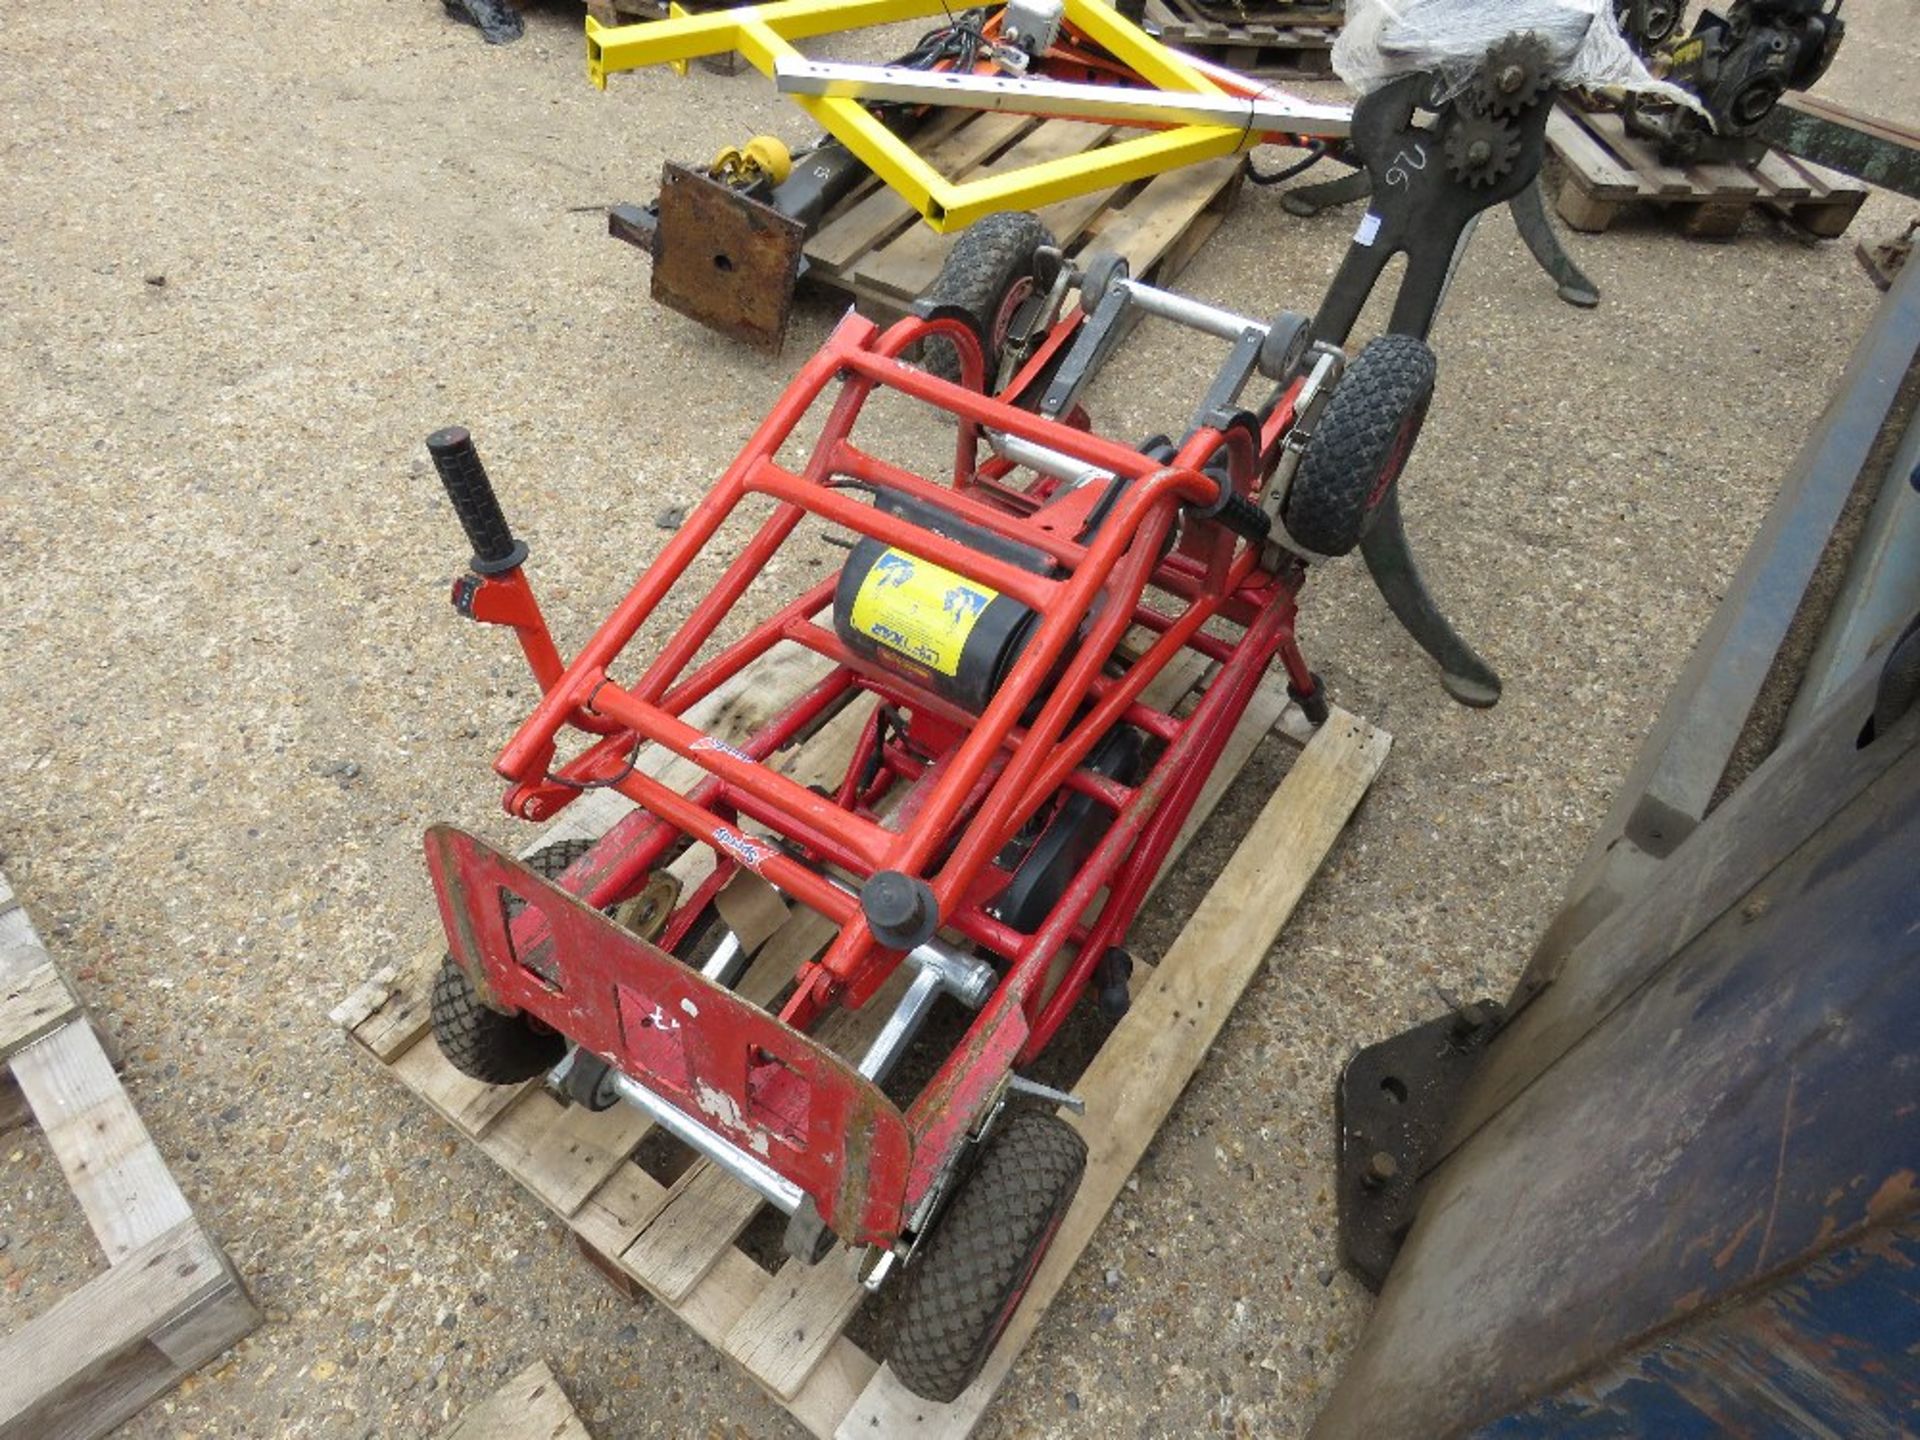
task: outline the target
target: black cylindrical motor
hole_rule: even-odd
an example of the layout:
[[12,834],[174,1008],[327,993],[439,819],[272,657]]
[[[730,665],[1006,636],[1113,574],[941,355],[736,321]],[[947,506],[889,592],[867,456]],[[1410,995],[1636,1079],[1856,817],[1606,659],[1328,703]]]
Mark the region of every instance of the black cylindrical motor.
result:
[[[855,544],[840,576],[833,600],[836,633],[852,651],[919,683],[940,696],[972,712],[985,710],[1030,638],[1039,618],[1029,606],[942,566],[870,537]],[[1040,575],[1050,573],[1054,562],[1042,552],[984,530],[944,510],[895,491],[880,489],[875,492],[876,507],[980,552]]]

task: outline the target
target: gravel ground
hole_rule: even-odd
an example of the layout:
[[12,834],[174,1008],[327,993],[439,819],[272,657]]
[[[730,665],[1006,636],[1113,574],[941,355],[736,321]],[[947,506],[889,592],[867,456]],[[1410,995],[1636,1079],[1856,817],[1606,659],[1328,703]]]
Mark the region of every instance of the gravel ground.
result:
[[[269,1315],[254,1337],[125,1428],[129,1437],[425,1435],[537,1356],[549,1356],[600,1436],[782,1436],[791,1423],[658,1308],[622,1301],[576,1260],[562,1230],[350,1050],[325,1013],[351,985],[434,928],[417,835],[443,818],[506,841],[487,764],[529,694],[510,646],[451,617],[444,588],[465,555],[418,442],[449,419],[470,424],[534,551],[534,574],[564,644],[583,637],[663,540],[656,513],[700,494],[834,313],[812,303],[780,363],[741,351],[646,303],[644,264],[605,237],[595,206],[644,194],[665,157],[695,158],[758,127],[805,137],[760,78],[624,76],[606,96],[583,84],[577,12],[535,10],[521,44],[490,50],[428,0],[90,6],[12,5],[0,68],[0,588],[8,658],[0,682],[5,868],[94,1013],[125,1049],[127,1088]],[[1405,487],[1410,521],[1437,591],[1509,683],[1495,712],[1453,707],[1353,564],[1314,579],[1301,636],[1340,700],[1398,736],[1388,768],[981,1431],[988,1436],[1302,1434],[1367,1314],[1364,1294],[1334,1267],[1329,1093],[1345,1055],[1468,994],[1504,992],[1876,299],[1844,242],[1809,245],[1757,221],[1731,246],[1690,244],[1651,220],[1572,245],[1607,297],[1590,315],[1560,306],[1499,213],[1485,223],[1439,331],[1441,395]],[[1250,313],[1313,304],[1354,217],[1296,221],[1253,188],[1182,285]],[[45,1308],[94,1261],[37,1135],[0,1139],[0,1327]],[[1920,58],[1900,0],[1854,0],[1854,37],[1822,93],[1910,121],[1920,109]],[[1094,408],[1120,434],[1173,419],[1215,364],[1206,343],[1148,328],[1114,367]],[[1263,756],[1148,927],[1165,935],[1263,798],[1279,756]],[[1878,236],[1914,206],[1876,195],[1853,233]]]

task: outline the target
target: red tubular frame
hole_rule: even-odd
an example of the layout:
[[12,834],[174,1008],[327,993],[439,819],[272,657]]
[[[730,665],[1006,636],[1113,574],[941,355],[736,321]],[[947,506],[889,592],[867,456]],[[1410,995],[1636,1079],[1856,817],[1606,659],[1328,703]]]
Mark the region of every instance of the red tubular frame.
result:
[[[866,1004],[902,959],[875,939],[858,901],[827,876],[831,864],[862,883],[883,868],[923,878],[931,888],[943,926],[993,951],[1005,964],[1000,987],[906,1117],[914,1149],[900,1213],[908,1213],[943,1171],[1012,1065],[1038,1055],[1070,1012],[1102,954],[1123,937],[1228,737],[1276,655],[1299,684],[1309,676],[1292,635],[1298,567],[1274,577],[1260,571],[1260,550],[1205,522],[1189,523],[1178,550],[1167,547],[1179,518],[1216,502],[1221,484],[1200,468],[1226,448],[1237,488],[1251,490],[1293,419],[1290,393],[1267,416],[1257,454],[1244,435],[1201,429],[1169,463],[982,393],[979,341],[957,321],[907,319],[886,332],[850,314],[806,365],[727,471],[571,664],[557,669],[523,576],[505,577],[492,614],[520,632],[545,694],[497,759],[511,813],[543,819],[588,785],[610,785],[640,805],[564,876],[563,887],[594,908],[630,895],[686,836],[715,850],[721,870],[688,904],[702,904],[741,866],[836,922],[840,933],[818,958],[803,963],[779,1020],[804,1032],[831,1006]],[[797,527],[808,517],[901,548],[1020,601],[1040,616],[1009,672],[978,716],[851,651],[824,622],[836,582],[823,580],[695,668],[719,626]],[[1022,935],[986,910],[1007,877],[993,862],[1012,837],[1064,788],[1091,796],[1114,815],[1105,836],[1036,931]],[[1018,436],[1130,481],[1090,539],[1044,530],[1021,503],[991,504],[999,485],[980,485],[980,436],[981,426]],[[764,762],[863,691],[959,738],[930,761],[883,747],[877,722],[864,733],[851,770],[832,794],[809,790]],[[685,712],[781,643],[801,644],[832,660],[835,669],[744,742],[723,745],[688,722]],[[940,485],[866,452],[849,438],[867,400],[879,388],[901,392],[959,420],[954,477]],[[744,500],[760,494],[775,507],[634,683],[610,678],[623,652]],[[835,486],[839,478],[898,491],[1050,557],[1055,573],[1040,575],[948,538]],[[1149,775],[1136,786],[1080,768],[1094,745],[1123,722],[1163,743]],[[1182,720],[1142,703],[1145,688],[1185,649],[1219,667],[1192,714]],[[684,795],[632,766],[639,746],[658,745],[700,768],[704,779]],[[962,359],[961,383],[943,381],[897,358],[933,333],[952,339]],[[830,385],[840,386],[801,474],[774,458]],[[604,737],[556,771],[557,733],[569,725]],[[1146,652],[1115,676],[1106,666],[1134,629],[1151,636]],[[913,787],[889,824],[866,808],[899,779]],[[540,918],[529,912],[513,929],[516,950],[537,942]],[[1244,627],[1237,641],[1202,631],[1216,616]],[[742,816],[781,837],[779,846],[741,829]],[[1146,603],[1149,586],[1177,602],[1172,614]],[[1078,951],[1051,985],[1056,959],[1070,945]],[[883,778],[866,793],[863,767],[874,762]],[[692,913],[683,906],[668,935],[680,934]]]

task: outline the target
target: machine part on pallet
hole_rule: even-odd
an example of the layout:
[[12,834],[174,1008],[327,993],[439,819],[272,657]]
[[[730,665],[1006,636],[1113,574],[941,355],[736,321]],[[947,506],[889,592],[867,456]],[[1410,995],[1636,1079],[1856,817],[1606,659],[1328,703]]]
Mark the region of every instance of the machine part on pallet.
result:
[[834,628],[849,649],[927,685],[938,694],[976,713],[985,709],[1024,650],[1037,623],[1036,613],[1022,602],[925,559],[868,537],[856,543],[841,571],[834,602]]
[[[829,137],[796,158],[775,138],[761,135],[742,148],[723,151],[705,171],[669,164],[671,181],[649,205],[616,204],[608,212],[609,234],[647,252],[654,261],[653,297],[693,319],[763,350],[777,350],[788,326],[794,285],[805,271],[804,242],[827,210],[853,190],[870,172],[845,146]],[[669,257],[670,276],[663,282],[658,270],[662,257]]]
[[1060,452],[1013,435],[997,431],[988,431],[986,437],[996,456],[1059,480],[1070,490],[1089,484],[1111,484],[1116,477],[1112,471],[1077,460]]
[[774,77],[779,93],[806,97],[1032,114],[1138,126],[1203,126],[1238,130],[1243,134],[1337,137],[1347,134],[1351,116],[1348,107],[1307,101],[1273,90],[1253,96],[1148,90],[1054,80],[912,70],[907,68],[782,57],[775,64]]
[[776,352],[783,342],[808,228],[801,222],[694,169],[668,162],[664,170],[652,243],[651,295],[657,302],[762,351]]
[[875,1084],[883,1084],[920,1029],[941,994],[950,995],[971,1010],[978,1010],[990,995],[997,978],[991,964],[966,956],[942,943],[931,940],[912,949],[905,959],[918,973],[859,1062],[858,1073]]
[[1651,57],[1667,81],[1697,98],[1698,110],[1668,98],[1629,93],[1623,113],[1628,133],[1657,142],[1661,160],[1669,164],[1755,163],[1766,154],[1766,142],[1755,133],[1789,90],[1808,90],[1829,68],[1845,33],[1838,0],[1733,0],[1724,11],[1705,6],[1688,37],[1656,46]]
[[1420,1180],[1441,1151],[1441,1143],[1457,1101],[1505,1014],[1498,1002],[1485,998],[1358,1051],[1343,1069],[1336,1091],[1336,1202],[1341,1260],[1371,1291],[1378,1292],[1417,1211]]
[[[1040,402],[1040,413],[1051,418],[1071,413],[1086,386],[1127,331],[1135,312],[1166,319],[1202,333],[1233,342],[1236,346],[1198,412],[1197,425],[1217,411],[1230,406],[1249,376],[1258,368],[1271,325],[1129,277],[1123,256],[1101,251],[1088,259],[1082,268],[1081,307],[1089,316]],[[1282,311],[1283,342],[1277,349],[1284,352],[1296,342],[1296,317]]]
[[1685,0],[1615,0],[1615,15],[1623,35],[1635,49],[1644,54],[1669,38],[1684,16]]
[[1310,725],[1317,727],[1324,724],[1330,718],[1331,710],[1325,683],[1317,672],[1311,675],[1312,687],[1305,689],[1291,682],[1287,686],[1288,698],[1301,708],[1303,716]]
[[[1228,120],[1186,124],[1089,150],[1079,156],[990,173],[959,184],[944,177],[859,100],[845,97],[798,95],[797,102],[939,232],[962,229],[987,213],[1036,208],[1251,148],[1266,137],[1248,124],[1248,107],[1269,92],[1242,78],[1223,83],[1218,68],[1203,70],[1186,57],[1167,49],[1100,0],[1064,0],[1064,22],[1082,42],[1103,52],[1140,79],[1146,91],[1203,98],[1240,93]],[[736,50],[771,79],[781,63],[803,60],[792,40],[944,13],[944,0],[778,0],[768,4],[641,25],[603,26],[590,16],[586,23],[589,79],[602,88],[611,73]],[[1289,144],[1346,132],[1346,110],[1289,100],[1289,119],[1279,127]],[[1131,87],[1113,87],[1112,95],[1138,93]]]
[[792,172],[793,160],[790,151],[777,137],[763,135],[754,137],[745,147],[730,147],[722,151],[708,167],[708,176],[736,189],[762,184],[775,187],[785,182]]
[[1261,375],[1270,380],[1283,381],[1291,378],[1305,362],[1313,347],[1314,339],[1311,317],[1284,309],[1269,322],[1258,353],[1257,367]]
[[889,948],[910,952],[931,941],[939,923],[939,906],[931,888],[924,880],[893,869],[877,870],[858,891],[861,910],[876,940]]
[[720,939],[714,950],[702,967],[701,973],[707,979],[730,990],[738,981],[751,956],[734,931],[728,930]]
[[1001,37],[1005,43],[1017,49],[1030,59],[1037,59],[1053,45],[1059,33],[1065,8],[1060,0],[1009,0],[1002,13]]
[[826,1225],[810,1195],[803,1196],[799,1206],[791,1216],[783,1235],[783,1250],[790,1256],[808,1265],[816,1265],[826,1258],[838,1244],[838,1239]]
[[[1043,830],[1029,840],[1018,836],[1002,853],[997,863],[1013,871],[1012,877],[987,911],[1019,934],[1031,934],[1044,922],[1112,823],[1113,812],[1089,794],[1065,792]],[[1112,731],[1083,762],[1082,771],[1130,785],[1138,783],[1144,760],[1143,745],[1137,731],[1121,726]]]

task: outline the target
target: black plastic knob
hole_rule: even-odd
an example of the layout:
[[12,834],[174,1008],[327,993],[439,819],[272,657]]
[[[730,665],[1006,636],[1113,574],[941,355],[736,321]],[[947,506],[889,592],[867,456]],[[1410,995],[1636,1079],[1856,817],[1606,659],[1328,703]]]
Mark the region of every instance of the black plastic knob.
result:
[[933,892],[926,882],[897,871],[878,871],[863,887],[860,896],[863,910],[875,937],[891,949],[910,950],[932,938],[938,927],[938,907]]

